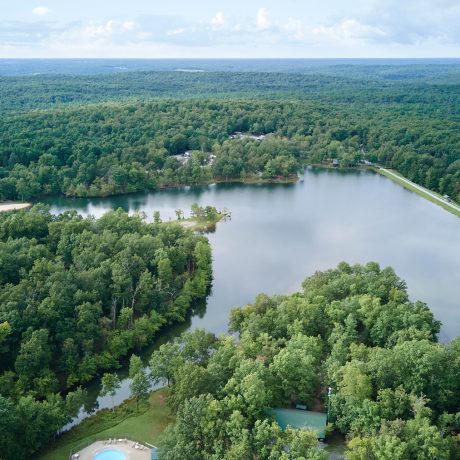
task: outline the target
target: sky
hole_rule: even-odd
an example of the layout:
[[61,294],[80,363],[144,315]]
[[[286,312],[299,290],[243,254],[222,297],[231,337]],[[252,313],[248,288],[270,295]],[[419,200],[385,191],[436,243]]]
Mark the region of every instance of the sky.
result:
[[0,58],[258,58],[342,58],[365,57],[373,58],[396,57],[460,57],[460,0],[167,0],[0,0]]

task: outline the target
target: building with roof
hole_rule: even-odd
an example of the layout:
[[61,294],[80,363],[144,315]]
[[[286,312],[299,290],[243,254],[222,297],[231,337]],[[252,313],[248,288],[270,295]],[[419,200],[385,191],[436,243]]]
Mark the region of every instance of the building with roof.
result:
[[327,422],[327,413],[316,412],[298,409],[278,408],[273,408],[268,410],[268,415],[272,416],[281,428],[284,430],[289,426],[296,429],[304,429],[314,431],[317,433],[317,438],[321,440],[325,439]]

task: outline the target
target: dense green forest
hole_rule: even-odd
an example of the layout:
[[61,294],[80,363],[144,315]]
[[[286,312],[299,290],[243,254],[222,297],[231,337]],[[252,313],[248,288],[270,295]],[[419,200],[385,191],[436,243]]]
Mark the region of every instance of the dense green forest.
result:
[[[69,196],[102,196],[148,190],[166,186],[255,177],[269,180],[293,175],[305,162],[319,163],[337,158],[342,167],[356,166],[362,160],[375,161],[397,170],[409,179],[460,201],[460,91],[458,66],[441,66],[438,74],[433,66],[412,68],[395,66],[342,67],[340,72],[333,67],[316,74],[237,72],[205,72],[201,74],[178,72],[133,72],[105,75],[47,75],[32,77],[1,77],[0,82],[0,111],[2,118],[0,133],[0,199],[31,199],[50,194],[63,194]],[[249,138],[228,139],[236,131],[269,135],[262,141]],[[177,157],[187,151],[194,151],[190,158]]]
[[77,385],[89,381],[102,371],[118,367],[120,359],[130,352],[148,345],[163,326],[180,321],[193,309],[195,301],[206,297],[211,283],[211,256],[209,242],[176,224],[146,223],[143,215],[129,216],[121,210],[108,213],[98,220],[79,216],[72,211],[54,217],[44,205],[36,205],[30,210],[0,214],[0,385],[0,458],[26,459],[65,425],[80,407],[83,393],[80,389],[67,393]]
[[436,338],[440,325],[424,303],[409,301],[405,283],[389,268],[381,269],[377,263],[351,266],[342,262],[337,269],[317,273],[303,282],[303,292],[287,296],[258,296],[254,303],[231,311],[230,330],[240,337],[223,336],[218,339],[202,330],[186,334],[154,351],[149,365],[153,381],[166,381],[170,387],[168,403],[176,418],[175,423],[167,428],[160,445],[160,459],[221,460],[326,459],[328,454],[317,449],[316,434],[303,430],[283,430],[266,414],[269,407],[292,407],[297,403],[324,409],[327,404],[327,387],[331,387],[329,430],[335,429],[347,436],[347,458],[352,460],[393,459],[406,460],[451,459],[459,456],[460,400],[460,340],[456,339],[447,345],[438,344]]
[[[286,68],[284,72],[277,71],[276,63],[267,64],[262,72],[258,63],[253,67],[246,65],[235,71],[219,71],[218,66],[202,73],[166,71],[133,71],[117,73],[88,75],[76,75],[61,62],[58,68],[63,74],[43,74],[31,76],[0,76],[0,111],[46,108],[62,105],[119,100],[147,100],[158,97],[203,98],[218,98],[223,99],[245,97],[313,99],[338,103],[381,103],[396,102],[437,104],[442,106],[459,100],[460,64],[439,64],[360,65],[354,64],[299,68]],[[458,113],[458,106],[452,105],[448,110]]]
[[[458,120],[433,106],[386,104],[328,104],[310,101],[245,99],[229,100],[192,100],[163,99],[146,102],[120,102],[11,113],[4,116],[0,137],[0,199],[29,199],[43,195],[60,194],[71,196],[101,196],[154,189],[158,187],[233,179],[289,177],[305,162],[318,163],[337,157],[343,167],[356,166],[364,159],[375,161],[396,169],[412,180],[429,188],[459,199],[460,169],[460,132]],[[249,138],[228,138],[235,131],[268,134],[262,141]],[[189,150],[194,151],[190,158],[178,156]]]

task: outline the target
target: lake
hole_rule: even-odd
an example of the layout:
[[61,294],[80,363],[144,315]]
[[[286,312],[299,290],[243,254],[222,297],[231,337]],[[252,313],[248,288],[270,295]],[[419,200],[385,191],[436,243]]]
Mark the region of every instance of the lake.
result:
[[[167,190],[150,193],[91,199],[74,199],[56,198],[45,200],[55,213],[75,208],[82,215],[92,214],[97,217],[111,209],[120,207],[131,213],[143,210],[152,221],[154,210],[159,210],[163,220],[175,219],[174,211],[179,208],[188,213],[192,203],[230,209],[232,216],[231,220],[219,223],[215,232],[208,235],[213,251],[213,270],[214,278],[212,292],[202,313],[191,318],[189,323],[172,329],[162,340],[188,328],[202,327],[217,334],[226,332],[228,315],[231,309],[251,302],[258,293],[292,293],[299,289],[303,279],[316,271],[334,267],[341,261],[352,263],[378,262],[383,267],[390,265],[407,283],[411,299],[428,303],[436,318],[443,322],[440,340],[445,342],[460,334],[460,219],[412,192],[408,191],[386,178],[370,171],[351,171],[307,169],[298,183],[289,185],[266,185],[222,184]],[[110,407],[110,398],[97,399],[98,381],[90,389],[92,397],[81,417],[96,406]],[[122,388],[115,400],[119,402],[129,396],[128,381],[124,380]]]

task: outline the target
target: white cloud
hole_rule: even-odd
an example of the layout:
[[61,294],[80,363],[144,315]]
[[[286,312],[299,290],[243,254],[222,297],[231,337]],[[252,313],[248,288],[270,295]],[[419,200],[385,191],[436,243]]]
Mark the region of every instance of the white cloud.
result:
[[83,37],[94,39],[106,38],[112,34],[114,30],[114,20],[110,20],[105,23],[101,24],[91,22],[85,27],[82,32]]
[[295,40],[301,40],[305,39],[307,30],[306,26],[299,20],[293,19],[295,18],[290,17],[287,23],[281,27],[287,32],[288,36]]
[[271,27],[271,23],[268,12],[266,8],[260,8],[257,13],[256,22],[256,29],[259,30],[265,30]]
[[339,23],[331,26],[326,26],[322,25],[312,28],[311,31],[312,35],[318,39],[326,40],[328,42],[335,42],[340,43],[340,41],[362,40],[367,41],[367,40],[380,39],[386,35],[385,31],[378,27],[363,24],[354,19],[346,19]]
[[362,23],[385,31],[385,35],[380,40],[388,45],[395,44],[422,47],[424,43],[437,42],[446,45],[450,42],[459,44],[458,26],[460,19],[460,0],[372,0],[371,7],[355,15],[356,19]]
[[344,37],[348,39],[371,39],[383,37],[387,34],[381,28],[361,23],[354,19],[347,19],[342,22],[340,26],[342,32]]
[[167,35],[172,36],[176,35],[180,35],[184,33],[185,31],[185,29],[183,28],[177,28],[179,29],[175,29],[167,31]]
[[130,31],[135,29],[137,25],[135,22],[131,21],[126,21],[122,23],[122,29],[126,31]]
[[51,10],[47,7],[45,6],[39,6],[35,8],[32,11],[33,14],[39,16],[43,16],[49,13],[50,11]]
[[219,11],[211,20],[211,24],[213,29],[216,30],[223,28],[226,22],[226,19],[223,12]]
[[459,7],[459,1],[457,0],[430,0],[435,4],[433,5],[443,8]]
[[362,44],[386,39],[387,33],[383,28],[376,26],[364,23],[353,18],[345,19],[336,23],[328,24],[320,24],[313,26],[309,26],[297,19],[290,17],[286,23],[280,25],[280,29],[285,37],[293,41],[306,43],[316,45],[326,44],[331,45],[335,45],[339,47],[345,44]]
[[142,32],[138,34],[137,33],[137,38],[142,41],[144,41],[149,40],[152,36],[153,34],[150,32]]
[[37,20],[0,21],[0,56],[5,48],[13,56],[15,48],[19,54],[35,56],[40,48],[45,56],[47,51],[74,50],[75,54],[105,56],[105,50],[127,56],[140,55],[135,50],[174,47],[185,50],[181,55],[194,55],[211,53],[213,57],[226,56],[331,56],[424,55],[439,56],[460,56],[460,0],[363,0],[359,0],[366,6],[352,13],[338,9],[322,17],[298,14],[293,10],[275,15],[264,7],[246,13],[241,10],[233,15],[219,11],[212,17],[205,11],[201,19],[182,15],[142,15],[111,20],[110,15],[96,17],[90,22],[76,18],[72,21],[46,21],[42,19],[52,10],[45,6],[38,6],[33,10]]
[[126,43],[133,43],[140,40],[145,40],[145,37],[140,37],[140,31],[138,31],[138,24],[131,21],[125,21],[123,22],[110,19],[104,22],[92,21],[85,23],[76,24],[72,27],[56,30],[51,29],[45,40],[50,46],[57,47],[55,46],[74,48],[80,47],[86,50],[91,49],[96,49],[101,46],[119,46]]

